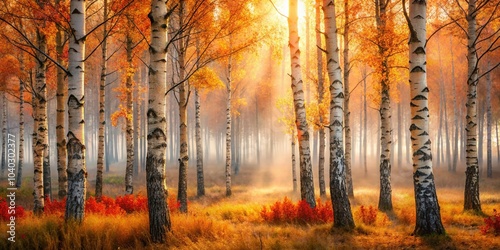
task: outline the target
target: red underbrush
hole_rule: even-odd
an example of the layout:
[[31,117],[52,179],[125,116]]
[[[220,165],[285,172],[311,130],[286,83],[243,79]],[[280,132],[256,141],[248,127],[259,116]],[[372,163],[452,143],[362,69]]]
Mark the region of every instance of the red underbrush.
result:
[[264,206],[261,211],[260,214],[263,220],[267,222],[279,224],[280,223],[307,224],[321,224],[331,222],[333,221],[333,212],[331,202],[328,201],[323,203],[320,199],[317,200],[315,208],[311,208],[305,200],[298,201],[295,205],[287,196],[282,201],[278,201],[269,206]]
[[480,228],[481,229],[481,233],[485,235],[489,233],[493,233],[496,236],[500,235],[500,213],[498,213],[496,209],[493,210],[494,214],[493,215],[484,219],[485,225]]
[[[106,196],[102,196],[99,202],[93,195],[85,200],[85,213],[90,214],[112,216],[136,213],[145,213],[148,209],[147,197],[140,195],[126,195],[124,196],[119,196],[114,199]],[[11,216],[15,215],[16,220],[22,219],[26,214],[25,209],[19,205],[12,206],[4,199],[0,199],[0,220],[9,221]],[[66,208],[66,200],[65,198],[61,200],[52,199],[54,200],[45,199],[44,208],[44,215],[50,215],[63,216]],[[180,205],[175,196],[169,196],[168,200],[169,210],[174,213],[178,212]]]
[[15,204],[15,202],[12,204],[6,200],[2,198],[0,198],[0,219],[4,221],[9,221],[11,217],[11,216],[15,216],[16,220],[25,217],[26,213],[24,208],[21,206]]

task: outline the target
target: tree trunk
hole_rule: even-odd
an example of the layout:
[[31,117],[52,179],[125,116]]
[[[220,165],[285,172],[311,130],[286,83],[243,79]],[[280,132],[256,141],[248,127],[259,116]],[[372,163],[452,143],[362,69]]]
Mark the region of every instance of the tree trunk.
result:
[[74,33],[70,36],[69,45],[69,63],[68,68],[70,73],[68,76],[68,99],[67,103],[68,107],[68,137],[67,142],[68,164],[67,170],[68,176],[68,190],[65,217],[66,221],[73,220],[80,222],[84,220],[84,212],[86,192],[86,178],[87,176],[85,158],[84,133],[84,78],[85,38],[85,24],[86,12],[85,1],[71,0],[70,5],[70,24]]
[[[317,68],[318,85],[317,89],[318,99],[318,104],[322,104],[324,100],[324,82],[325,82],[323,70],[323,59],[321,25],[321,0],[316,0],[315,7],[315,14],[316,46]],[[323,114],[320,112],[319,119],[319,151],[318,155],[319,159],[318,164],[318,173],[320,192],[320,196],[324,198],[326,197],[325,172],[325,150],[326,146],[325,131],[323,124],[325,123]]]
[[[68,185],[67,180],[67,151],[66,147],[65,118],[67,95],[67,87],[65,79],[65,72],[57,66],[57,84],[56,97],[57,101],[56,124],[57,157],[58,185],[58,198],[61,200],[66,197]],[[63,63],[63,48],[64,50],[63,37],[64,32],[59,27],[56,33],[56,42],[57,62],[62,65]],[[56,0],[56,4],[60,4],[60,0]]]
[[[128,115],[133,115],[133,102],[132,98],[133,84],[133,80],[134,68],[132,60],[133,58],[133,41],[130,33],[127,32],[126,44],[126,48],[128,68],[127,72],[126,81],[126,87],[127,91],[126,98],[126,111],[127,115],[126,119],[126,156],[125,191],[126,194],[133,194],[133,183],[134,161],[134,138],[133,117],[129,118]],[[132,26],[131,22],[129,21],[130,26]]]
[[324,0],[323,5],[325,28],[325,34],[327,57],[327,67],[330,84],[330,93],[331,97],[330,108],[330,123],[329,127],[330,131],[330,192],[333,208],[334,206],[334,227],[341,228],[353,229],[355,225],[353,219],[350,204],[347,193],[346,180],[346,168],[344,159],[343,144],[343,120],[344,90],[342,82],[337,39],[337,30],[335,8],[335,4],[333,0]]
[[367,150],[368,152],[367,143],[367,123],[368,119],[367,114],[367,83],[366,79],[367,77],[366,67],[364,67],[362,71],[363,79],[363,116],[364,114],[363,123],[363,134],[364,132],[363,141],[363,146],[365,150],[365,152],[363,155],[364,174],[367,176]]
[[[380,96],[381,100],[380,105],[380,128],[379,132],[380,136],[380,152],[378,152],[380,156],[380,191],[378,207],[380,211],[392,211],[391,167],[392,131],[390,89],[390,82],[389,75],[390,73],[388,57],[385,55],[389,49],[387,44],[382,40],[378,46],[379,50],[378,51],[380,57],[383,58],[381,64],[381,84]],[[387,31],[387,9],[388,1],[376,0],[376,18],[377,28],[380,36],[384,36],[383,32]]]
[[[227,69],[228,71],[226,90],[227,91],[226,112],[226,160],[225,165],[226,187],[226,196],[232,196],[231,183],[231,165],[232,161],[231,142],[231,130],[232,126],[231,119],[231,114],[232,106],[231,108],[232,88],[231,84],[232,82],[231,72],[232,68],[232,57],[230,54],[228,61]],[[255,146],[258,148],[258,145]],[[231,41],[230,46],[231,48]]]
[[36,70],[35,85],[33,102],[34,118],[33,136],[34,140],[33,149],[34,161],[34,200],[34,213],[38,215],[42,215],[44,208],[44,174],[47,168],[44,164],[44,155],[45,151],[48,146],[48,140],[47,133],[48,129],[47,124],[47,109],[46,88],[47,90],[46,81],[46,69],[47,71],[46,59],[43,54],[47,52],[47,44],[45,35],[40,32],[40,30],[37,30],[36,34],[38,42],[38,47],[40,51],[37,53],[36,58],[37,65]]
[[[188,132],[187,121],[188,89],[187,82],[183,82],[178,86],[179,92],[178,106],[179,108],[179,172],[178,191],[177,199],[180,204],[179,212],[183,213],[187,213],[187,180],[188,158]],[[179,81],[185,81],[185,55],[187,48],[186,38],[178,39],[178,59]],[[184,29],[185,27],[184,19],[186,4],[185,0],[181,0],[178,9],[178,18],[179,23],[178,29]],[[177,31],[181,33],[182,38],[183,31]]]
[[203,170],[203,148],[202,139],[201,132],[202,134],[201,127],[201,110],[200,103],[201,103],[199,94],[197,89],[195,89],[195,117],[196,123],[195,128],[196,145],[197,167],[197,196],[200,197],[205,195],[204,175]]
[[[24,84],[25,86],[24,80],[26,79],[20,79],[19,98],[20,100],[19,109],[19,153],[18,166],[16,180],[16,188],[20,188],[22,184],[22,175],[24,160],[24,126],[25,128],[24,121],[24,93],[25,89]],[[25,73],[24,72],[24,61],[21,54],[20,65],[21,63],[21,74]]]
[[456,173],[456,170],[458,162],[458,152],[460,151],[459,144],[459,125],[458,116],[459,118],[457,103],[456,98],[457,92],[456,94],[455,72],[454,66],[453,49],[451,37],[450,36],[450,40],[451,62],[451,77],[452,93],[453,97],[452,100],[454,112],[454,144],[453,148],[452,165],[451,171]]
[[1,175],[3,176],[5,175],[6,163],[6,151],[7,131],[7,103],[6,96],[7,94],[4,90],[2,97],[2,107],[3,105],[2,112],[3,119],[2,122],[2,145],[1,152],[2,150],[1,163],[1,171],[2,171]]
[[[486,96],[486,102],[487,108],[486,112],[487,112],[486,116],[487,120],[487,170],[487,177],[492,179],[492,133],[491,135],[492,119],[491,95],[492,87],[492,82],[491,77],[489,72],[486,76],[487,85]],[[488,64],[487,70],[491,69],[490,68],[489,61]]]
[[390,157],[391,153],[392,137],[392,132],[390,100],[390,92],[388,78],[382,81],[381,100],[380,114],[381,118],[381,140],[380,171],[380,192],[378,208],[382,211],[392,211],[392,199],[391,176],[391,164]]
[[167,19],[168,17],[166,5],[167,1],[163,0],[151,0],[151,11],[148,16],[151,22],[151,31],[149,77],[149,92],[147,118],[148,123],[146,173],[148,205],[149,223],[149,229],[152,241],[156,243],[164,243],[166,240],[166,232],[171,230],[170,214],[169,213],[167,199],[168,194],[165,181],[166,147],[166,127],[165,106],[167,55],[166,57],[167,41]]
[[481,206],[479,194],[479,168],[478,164],[477,135],[477,89],[478,79],[477,58],[477,54],[475,45],[476,41],[476,0],[469,0],[467,20],[468,22],[468,52],[467,56],[468,66],[468,78],[467,83],[468,87],[466,108],[467,112],[466,119],[466,134],[467,138],[466,149],[466,179],[464,199],[464,210],[474,210],[478,212],[481,211]]
[[500,143],[499,139],[498,126],[498,121],[495,122],[495,123],[497,144],[497,160],[499,166],[500,164]]
[[426,0],[422,1],[414,1],[410,3],[409,16],[405,12],[410,32],[409,48],[410,68],[409,78],[410,80],[410,91],[411,123],[410,128],[412,141],[413,163],[413,174],[416,208],[416,223],[414,235],[444,234],[445,231],[441,221],[439,205],[435,187],[432,165],[431,142],[429,137],[429,120],[428,97],[429,90],[427,86],[426,61],[426,52],[425,48],[426,38]]
[[255,101],[255,124],[256,122],[255,131],[255,136],[256,150],[257,166],[260,166],[260,142],[259,127],[260,129],[259,122],[259,114],[257,97],[257,93],[256,92]]
[[[95,197],[97,201],[100,201],[102,197],[103,179],[104,160],[105,144],[105,128],[106,124],[105,115],[106,86],[107,70],[107,61],[108,57],[107,52],[107,38],[108,34],[107,23],[106,21],[103,25],[103,40],[101,46],[102,53],[101,60],[101,67],[99,87],[99,115],[98,134],[97,157],[97,172],[96,176]],[[108,13],[108,0],[104,0],[103,6],[104,10],[103,15],[103,19],[107,19]],[[110,165],[106,164],[106,172],[109,172],[109,166]],[[108,153],[105,157],[109,158]]]
[[296,147],[295,136],[293,133],[291,136],[291,141],[292,159],[292,170],[293,188],[293,192],[295,193],[298,189],[297,179],[296,166],[296,160],[295,149]]
[[[403,138],[404,140],[403,133],[403,127],[404,129],[403,121],[402,104],[402,100],[400,100],[397,106],[398,124],[398,133],[397,137],[398,147],[398,169],[401,169],[402,167],[403,153],[402,155],[403,147]],[[400,97],[402,92],[403,91],[400,91]]]
[[344,111],[344,119],[345,141],[345,158],[346,178],[347,192],[349,197],[354,197],[353,188],[351,168],[352,164],[352,143],[350,121],[350,112],[349,105],[350,95],[349,76],[350,72],[349,45],[349,4],[349,0],[344,0],[344,15],[345,19],[344,32],[344,48],[343,52],[344,60]]
[[289,0],[289,15],[288,19],[289,33],[289,44],[291,60],[291,72],[292,88],[294,101],[295,121],[297,128],[297,134],[299,145],[300,178],[301,199],[304,200],[312,207],[316,206],[314,191],[313,177],[310,152],[310,147],[308,126],[306,116],[306,112],[302,78],[301,73],[298,28],[298,17],[297,13],[298,5],[297,0]]
[[[49,152],[49,148],[48,143],[43,152],[44,157],[43,158],[43,185],[44,193],[43,197],[47,200],[51,200],[52,198],[51,177],[51,173],[49,157],[50,156]],[[49,141],[47,136],[47,142]]]

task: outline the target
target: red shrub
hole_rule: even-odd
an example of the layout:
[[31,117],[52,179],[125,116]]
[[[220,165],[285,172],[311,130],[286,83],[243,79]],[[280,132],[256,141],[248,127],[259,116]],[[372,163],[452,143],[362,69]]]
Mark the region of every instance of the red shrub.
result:
[[116,204],[127,213],[139,212],[143,212],[147,211],[147,198],[143,196],[137,195],[136,196],[132,195],[126,195],[124,196],[118,196],[116,199]]
[[333,208],[330,200],[324,203],[321,202],[321,198],[317,200],[316,211],[316,216],[318,217],[315,219],[324,223],[333,222]]
[[65,213],[66,205],[66,198],[60,201],[54,199],[52,200],[51,200],[47,198],[45,199],[44,208],[44,214],[48,215],[53,214],[58,215],[62,215]]
[[285,222],[294,222],[297,217],[297,214],[298,212],[295,205],[293,204],[291,200],[286,197],[285,197],[281,205],[281,212],[282,220]]
[[4,199],[0,198],[0,219],[4,221],[10,221],[10,216],[15,216],[16,220],[17,220],[24,217],[26,213],[23,207],[19,205],[16,205],[14,209],[9,208],[10,204]]
[[310,222],[314,222],[316,218],[316,209],[311,208],[309,204],[304,200],[302,200],[298,202],[297,207],[297,218],[298,222],[306,223]]
[[303,200],[299,201],[297,204],[293,204],[289,198],[285,197],[283,202],[279,201],[276,202],[269,207],[265,206],[261,210],[260,214],[264,221],[275,223],[304,223],[302,224],[310,223],[314,224],[319,223],[324,223],[333,221],[333,212],[332,207],[330,202],[323,203],[318,199],[316,208],[311,208],[307,202]]
[[[175,196],[168,196],[167,203],[168,203],[168,207],[170,212],[178,212],[180,207],[180,203]],[[146,198],[146,202],[147,204],[147,200]]]
[[363,206],[361,206],[356,214],[358,217],[363,223],[367,225],[371,225],[375,223],[377,216],[377,209],[371,206],[370,206],[367,208]]
[[485,225],[481,227],[481,233],[484,234],[491,232],[496,236],[500,235],[500,212],[499,214],[495,208],[494,210],[494,214],[490,217],[484,219]]
[[101,202],[97,202],[95,198],[95,197],[92,196],[87,199],[85,203],[85,213],[90,214],[88,213],[101,214],[105,214],[106,208],[105,204],[104,204]]

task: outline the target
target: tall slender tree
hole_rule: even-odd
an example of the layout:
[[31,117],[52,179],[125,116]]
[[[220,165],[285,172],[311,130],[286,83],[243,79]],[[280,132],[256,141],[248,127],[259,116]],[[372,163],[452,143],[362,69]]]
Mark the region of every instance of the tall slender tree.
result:
[[[67,159],[66,136],[65,130],[66,122],[65,116],[67,96],[67,83],[65,80],[66,72],[61,68],[57,66],[57,72],[56,107],[57,110],[56,115],[56,132],[57,154],[58,187],[58,198],[61,199],[66,198],[68,185],[67,178]],[[56,34],[56,59],[59,64],[63,66],[64,38],[65,33],[62,28],[58,26]],[[56,0],[56,7],[62,2],[60,0]]]
[[162,243],[166,241],[166,232],[171,230],[171,226],[170,217],[167,200],[168,193],[165,181],[166,147],[167,147],[166,134],[165,99],[166,85],[167,56],[166,55],[168,38],[167,33],[167,26],[169,14],[166,0],[151,0],[151,11],[148,15],[151,23],[151,38],[149,51],[150,55],[149,74],[149,95],[147,117],[148,123],[146,173],[148,203],[149,227],[151,238],[153,242]]
[[303,82],[301,73],[299,41],[298,26],[298,17],[297,13],[298,9],[298,0],[289,0],[289,14],[288,18],[289,36],[289,43],[291,62],[291,83],[293,94],[297,132],[299,151],[300,177],[300,181],[301,199],[304,200],[312,207],[316,206],[314,191],[313,176],[310,151],[310,141],[307,121],[306,116],[305,100],[303,88]]
[[414,1],[410,2],[409,13],[406,13],[405,0],[403,0],[403,8],[410,32],[409,45],[410,70],[409,75],[411,102],[410,100],[411,114],[411,124],[410,128],[411,134],[413,157],[413,174],[416,209],[416,224],[414,232],[415,235],[441,234],[445,233],[441,220],[439,203],[437,198],[432,165],[431,143],[429,133],[429,120],[428,97],[429,90],[427,86],[426,47],[426,22],[427,4],[425,0]]
[[[95,189],[95,195],[97,200],[101,200],[102,196],[103,174],[104,167],[105,137],[105,128],[106,124],[105,113],[106,87],[107,71],[108,49],[107,51],[108,43],[108,25],[106,21],[103,25],[103,38],[101,46],[101,69],[99,85],[99,114],[98,137],[97,162],[96,184]],[[104,0],[103,5],[103,19],[108,19],[108,0]]]
[[347,192],[349,197],[354,197],[352,177],[352,140],[350,122],[350,109],[349,105],[350,97],[350,64],[351,64],[349,56],[350,36],[350,18],[349,2],[348,0],[344,0],[344,31],[343,29],[344,37],[343,63],[344,69],[343,75],[344,85],[344,119],[345,141],[345,156],[346,174],[346,178]]
[[68,113],[68,129],[67,142],[68,164],[67,170],[68,174],[68,188],[65,217],[67,221],[74,220],[81,222],[84,218],[86,190],[86,181],[87,175],[85,157],[84,134],[84,99],[85,45],[86,31],[85,27],[86,11],[86,2],[79,0],[71,0],[70,5],[70,25],[72,29],[69,40],[68,87],[68,99],[67,103]]
[[47,36],[39,28],[36,32],[38,51],[35,58],[37,64],[36,68],[35,85],[33,91],[34,98],[33,102],[34,118],[33,137],[34,145],[33,143],[34,181],[34,213],[39,215],[43,213],[44,207],[44,190],[45,179],[44,174],[47,174],[46,168],[44,160],[45,159],[44,154],[47,153],[48,141],[47,135],[48,130],[47,115],[47,86],[46,82],[47,58],[43,55],[47,53]]
[[333,208],[334,206],[334,220],[333,227],[340,228],[353,229],[355,226],[348,197],[346,183],[346,170],[343,146],[343,123],[344,114],[343,110],[344,102],[344,89],[342,81],[342,73],[340,67],[337,36],[337,30],[335,4],[334,0],[324,0],[323,3],[325,34],[327,57],[327,67],[329,79],[329,85],[331,98],[330,103],[330,122],[329,126],[330,132],[330,192]]
[[[321,0],[316,0],[315,7],[315,18],[316,40],[317,71],[317,86],[318,104],[321,105],[324,101],[325,90],[324,89],[324,81],[325,83],[323,65],[322,36],[320,28],[321,28]],[[326,142],[325,129],[323,125],[325,121],[323,114],[320,113],[319,118],[319,125],[320,123],[318,134],[319,132],[319,150],[318,154],[319,159],[318,164],[318,175],[320,191],[320,196],[326,196],[325,173],[325,154]]]

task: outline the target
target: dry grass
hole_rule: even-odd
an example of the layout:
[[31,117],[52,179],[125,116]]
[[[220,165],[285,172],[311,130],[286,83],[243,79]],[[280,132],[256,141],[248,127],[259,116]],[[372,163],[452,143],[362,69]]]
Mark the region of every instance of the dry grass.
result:
[[[307,225],[285,224],[269,224],[260,217],[262,207],[281,200],[286,196],[297,202],[298,196],[285,187],[259,185],[253,186],[247,177],[254,176],[244,172],[235,181],[232,197],[226,199],[224,187],[218,183],[207,185],[207,196],[200,198],[195,197],[195,180],[190,180],[191,185],[188,194],[190,198],[188,214],[173,213],[171,217],[173,231],[168,233],[168,242],[160,245],[151,243],[149,238],[148,217],[146,213],[138,213],[108,217],[96,215],[87,215],[83,224],[65,224],[62,218],[54,215],[39,217],[31,215],[18,222],[16,230],[17,236],[15,244],[6,241],[7,233],[0,240],[0,249],[500,249],[500,237],[480,234],[480,226],[484,225],[484,216],[462,211],[463,191],[462,176],[439,172],[440,178],[437,184],[442,220],[447,231],[446,236],[412,237],[415,220],[415,207],[411,182],[396,179],[393,184],[393,197],[394,211],[388,214],[377,212],[375,223],[368,225],[364,224],[358,214],[360,207],[377,206],[378,198],[378,183],[375,177],[367,177],[364,183],[360,181],[355,188],[355,198],[351,202],[356,224],[355,231],[349,232],[333,229],[331,224]],[[500,179],[481,180],[481,196],[483,212],[487,215],[491,215],[494,209],[500,210]],[[122,195],[121,183],[109,181],[107,185],[107,195]],[[32,201],[27,187],[19,191],[18,203],[29,206]],[[138,193],[145,194],[144,183],[139,180],[136,184]],[[0,231],[7,232],[7,226],[3,222],[0,226]],[[169,191],[172,196],[177,193],[172,187]],[[4,197],[5,190],[0,190],[0,197]],[[401,177],[408,173],[399,173]]]

